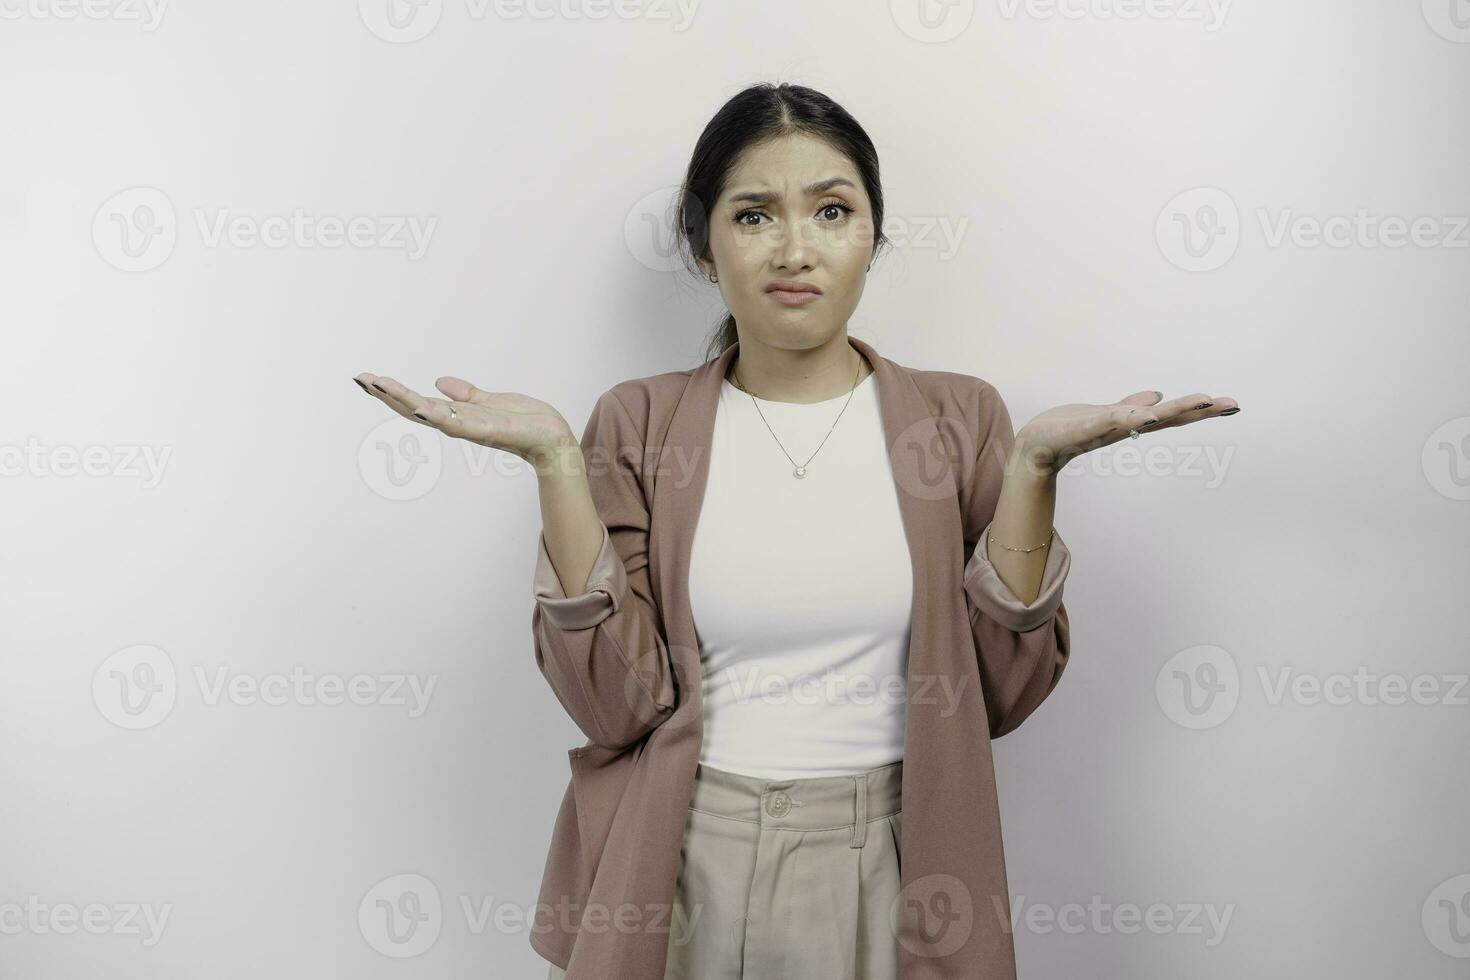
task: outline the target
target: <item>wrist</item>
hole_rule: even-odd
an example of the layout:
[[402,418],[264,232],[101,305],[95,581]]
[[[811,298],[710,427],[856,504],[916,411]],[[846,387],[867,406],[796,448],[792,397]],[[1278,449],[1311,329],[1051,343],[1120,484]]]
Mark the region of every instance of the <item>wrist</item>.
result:
[[540,479],[580,478],[586,476],[586,462],[579,442],[574,435],[568,434],[560,437],[553,443],[536,448],[527,454],[526,458]]
[[1046,450],[1034,450],[1018,439],[1007,460],[1004,475],[1004,481],[1039,488],[1054,485],[1057,475],[1051,464],[1052,453]]

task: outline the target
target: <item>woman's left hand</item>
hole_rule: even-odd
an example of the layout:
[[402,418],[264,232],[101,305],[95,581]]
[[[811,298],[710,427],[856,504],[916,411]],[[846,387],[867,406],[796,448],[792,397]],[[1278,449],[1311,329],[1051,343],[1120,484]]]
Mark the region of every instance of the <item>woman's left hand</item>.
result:
[[1227,397],[1195,393],[1164,401],[1159,391],[1140,391],[1112,404],[1072,403],[1049,409],[1025,424],[1017,434],[1009,465],[1023,465],[1031,476],[1053,476],[1078,456],[1129,437],[1130,430],[1153,432],[1239,411],[1238,402]]

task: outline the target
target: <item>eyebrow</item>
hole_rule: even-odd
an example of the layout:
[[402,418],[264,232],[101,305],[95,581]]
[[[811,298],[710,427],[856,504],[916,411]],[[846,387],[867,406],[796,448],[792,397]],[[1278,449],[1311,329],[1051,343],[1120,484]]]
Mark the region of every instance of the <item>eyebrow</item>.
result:
[[[839,177],[833,177],[811,184],[803,189],[808,196],[816,196],[835,187],[844,186],[855,189],[855,185],[849,180]],[[772,191],[748,191],[732,196],[731,203],[742,202],[749,202],[759,204],[766,204],[778,199],[780,195]]]

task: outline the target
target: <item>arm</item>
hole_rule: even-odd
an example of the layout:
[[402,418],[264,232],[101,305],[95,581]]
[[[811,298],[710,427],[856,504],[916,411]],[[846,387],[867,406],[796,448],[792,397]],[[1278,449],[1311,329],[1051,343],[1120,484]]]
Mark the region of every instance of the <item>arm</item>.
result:
[[647,566],[648,514],[638,462],[642,457],[643,434],[623,404],[609,390],[595,404],[579,447],[568,447],[555,464],[537,467],[544,528],[539,536],[532,627],[537,665],[571,718],[593,743],[616,750],[646,735],[672,714],[675,700],[671,660],[652,593]]
[[[1070,554],[1059,534],[1052,531],[1055,497],[1055,475],[1043,477],[1012,461],[1015,438],[1009,413],[997,389],[982,382],[977,410],[979,446],[970,480],[960,495],[965,541],[964,589],[976,648],[992,738],[998,738],[1017,728],[1056,687],[1069,655],[1069,624],[1062,598],[1063,585],[1070,568]],[[999,545],[1028,549],[1049,540],[1048,546],[1026,553],[1006,550]],[[988,544],[992,535],[999,544]]]

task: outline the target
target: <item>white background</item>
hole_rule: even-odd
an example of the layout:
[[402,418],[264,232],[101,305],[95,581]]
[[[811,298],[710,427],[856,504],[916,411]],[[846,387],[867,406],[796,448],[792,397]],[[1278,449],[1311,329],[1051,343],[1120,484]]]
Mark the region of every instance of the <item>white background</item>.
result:
[[[1464,598],[1470,585],[1470,247],[1470,114],[1470,6],[1310,1],[1229,5],[1088,3],[914,7],[911,2],[489,7],[462,0],[407,7],[395,28],[383,1],[140,6],[0,0],[0,306],[5,370],[0,421],[0,978],[544,977],[525,930],[577,732],[534,666],[529,625],[538,510],[534,476],[515,458],[401,425],[350,379],[371,370],[427,392],[442,373],[550,400],[579,432],[594,399],[618,380],[696,366],[720,307],[714,287],[672,270],[661,209],[708,117],[745,84],[783,80],[817,87],[852,111],[879,147],[894,250],[879,257],[850,331],[900,363],[981,375],[1002,390],[1016,424],[1065,401],[1110,402],[1143,388],[1233,396],[1243,412],[1090,453],[1060,477],[1057,524],[1071,548],[1072,662],[1050,701],[996,748],[1021,977],[1452,978],[1470,970],[1469,693]],[[320,236],[271,247],[207,234],[221,214],[250,228],[299,209],[314,220],[373,219],[368,243],[328,247]],[[263,683],[298,666],[314,678],[378,685],[369,705],[212,695],[218,678]],[[439,897],[409,942],[385,936],[378,897]],[[1353,675],[1371,675],[1334,704],[1275,685]],[[435,684],[422,712],[386,697],[393,674]],[[1438,692],[1424,703],[1378,704],[1387,674]],[[160,686],[149,715],[129,714],[119,677]],[[1363,213],[1340,246],[1312,242],[1310,227]],[[392,217],[432,228],[419,255],[393,240]],[[1159,933],[1128,926],[1130,903],[1172,922]],[[126,254],[119,220],[161,232]],[[55,928],[95,903],[99,934]],[[156,942],[129,903],[169,914]],[[1419,242],[1381,243],[1421,217]],[[1156,450],[1153,472],[1119,469]]]

